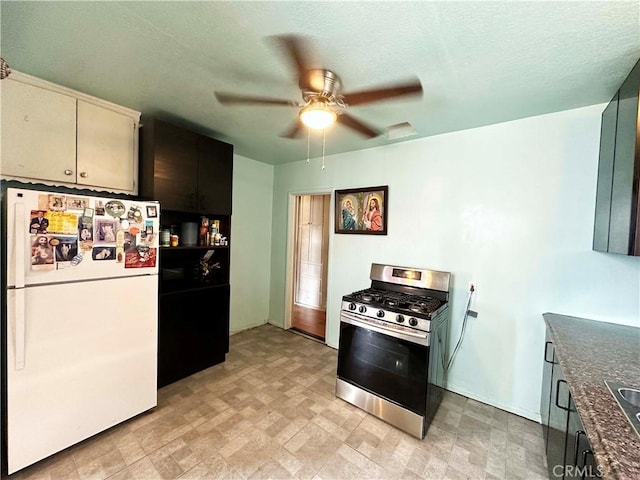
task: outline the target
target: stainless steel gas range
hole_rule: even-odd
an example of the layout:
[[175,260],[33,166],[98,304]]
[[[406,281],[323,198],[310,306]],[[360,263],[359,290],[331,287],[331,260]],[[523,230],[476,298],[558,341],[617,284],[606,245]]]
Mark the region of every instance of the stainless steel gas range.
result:
[[447,356],[449,310],[448,304],[451,273],[418,268],[400,267],[373,263],[370,271],[371,287],[342,297],[336,391],[337,396],[419,438],[423,438],[441,401],[445,378],[445,364]]

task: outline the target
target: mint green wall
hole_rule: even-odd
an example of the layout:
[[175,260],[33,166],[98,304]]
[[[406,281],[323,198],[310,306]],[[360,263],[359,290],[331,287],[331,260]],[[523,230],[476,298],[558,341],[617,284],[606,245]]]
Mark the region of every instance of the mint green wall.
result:
[[234,159],[232,226],[231,235],[231,266],[230,277],[231,289],[230,312],[230,329],[232,333],[266,323],[269,305],[270,266],[272,215],[273,167],[235,154]]
[[[538,419],[544,331],[542,314],[547,311],[640,326],[640,259],[591,251],[601,112],[605,105],[594,106],[328,157],[323,172],[317,160],[275,166],[269,322],[282,326],[284,317],[288,197],[291,193],[384,185],[389,185],[388,236],[338,235],[331,233],[327,307],[327,343],[336,348],[338,341],[339,307],[342,295],[367,286],[370,263],[376,262],[449,271],[453,273],[451,343],[458,339],[470,280],[478,286],[471,308],[479,312],[478,319],[469,319],[464,342],[449,375],[449,389],[532,419]],[[327,151],[331,149],[331,133],[327,137]]]

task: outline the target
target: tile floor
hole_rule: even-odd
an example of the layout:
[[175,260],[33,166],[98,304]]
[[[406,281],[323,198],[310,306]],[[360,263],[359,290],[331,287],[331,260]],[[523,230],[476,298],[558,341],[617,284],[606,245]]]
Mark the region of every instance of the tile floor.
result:
[[231,349],[227,361],[160,390],[157,408],[12,475],[9,479],[254,479],[500,479],[528,479],[547,478],[541,427],[536,423],[452,393],[447,394],[424,440],[417,440],[335,397],[334,392],[336,351],[320,343],[269,325],[266,325],[231,336]]

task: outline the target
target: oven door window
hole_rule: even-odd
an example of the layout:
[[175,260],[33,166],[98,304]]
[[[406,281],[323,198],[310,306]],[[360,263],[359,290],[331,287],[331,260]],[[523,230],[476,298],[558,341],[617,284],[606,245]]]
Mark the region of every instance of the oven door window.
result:
[[411,410],[424,416],[426,407],[427,375],[429,347],[419,345],[359,327],[341,321],[337,377]]

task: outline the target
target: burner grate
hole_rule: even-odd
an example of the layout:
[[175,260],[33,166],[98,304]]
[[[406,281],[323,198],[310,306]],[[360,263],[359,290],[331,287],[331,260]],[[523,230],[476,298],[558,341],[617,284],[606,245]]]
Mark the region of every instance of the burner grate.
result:
[[435,311],[442,305],[442,301],[426,295],[418,295],[400,292],[370,288],[365,290],[357,291],[350,295],[355,301],[357,301],[382,307],[392,307],[397,309],[420,314],[428,314]]

